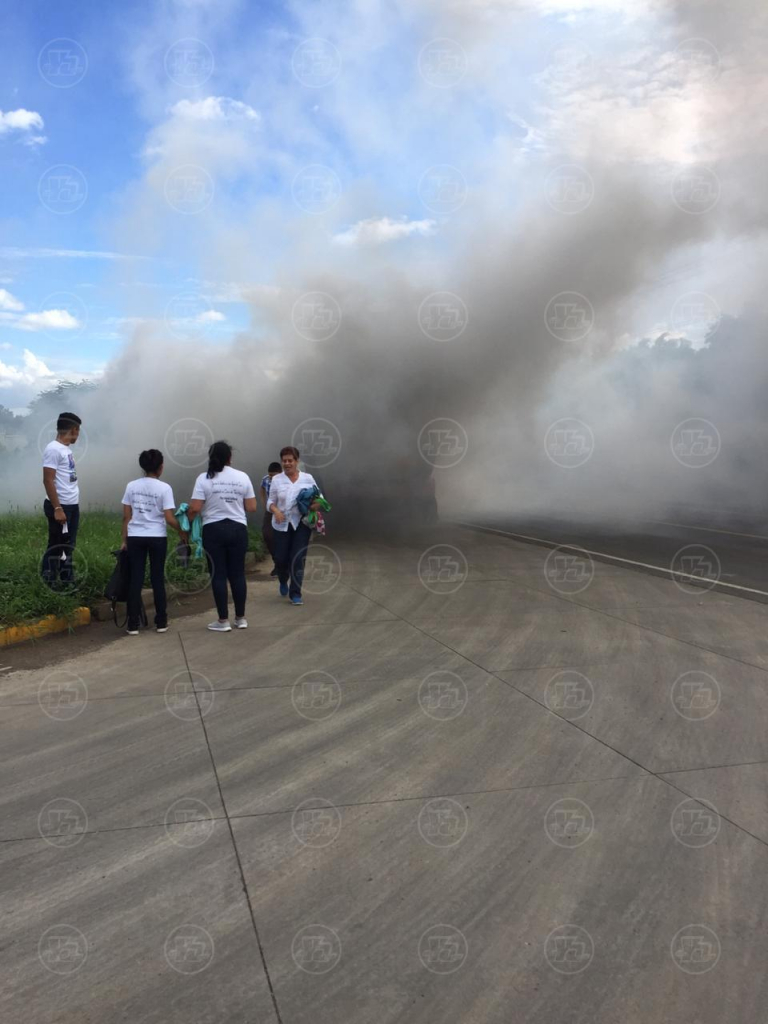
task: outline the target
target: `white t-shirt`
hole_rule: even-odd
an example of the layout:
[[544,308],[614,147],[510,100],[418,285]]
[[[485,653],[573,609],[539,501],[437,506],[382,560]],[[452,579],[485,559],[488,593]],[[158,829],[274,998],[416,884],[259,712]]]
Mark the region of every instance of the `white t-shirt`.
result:
[[247,474],[230,466],[227,466],[210,480],[204,472],[197,477],[192,494],[193,499],[203,500],[202,519],[204,525],[229,519],[247,526],[247,519],[244,506],[244,499],[256,497],[253,485]]
[[127,484],[122,503],[131,507],[132,515],[127,528],[127,536],[158,537],[166,537],[166,525],[164,510],[176,508],[171,486],[154,477],[145,477],[131,481]]
[[54,439],[47,445],[43,454],[43,467],[56,469],[55,483],[60,505],[74,505],[79,504],[79,488],[75,463],[70,447]]
[[273,514],[272,523],[274,529],[281,532],[287,532],[289,524],[297,528],[300,522],[301,518],[296,502],[299,494],[302,490],[316,485],[316,481],[311,474],[300,471],[295,482],[291,481],[285,473],[278,474],[273,477],[269,491],[268,506],[271,507],[273,503],[286,517],[282,523],[277,523]]

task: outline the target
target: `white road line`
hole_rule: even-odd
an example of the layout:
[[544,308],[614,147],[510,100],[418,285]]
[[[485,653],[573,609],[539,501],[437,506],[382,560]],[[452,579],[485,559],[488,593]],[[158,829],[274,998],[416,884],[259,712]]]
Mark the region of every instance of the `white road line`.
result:
[[726,535],[768,541],[768,535],[757,535],[724,530],[715,528],[676,523],[652,519],[642,519],[636,521],[644,521],[686,529],[698,530],[706,532],[726,534]]
[[[593,556],[608,559],[629,565],[653,570],[666,573],[673,577],[690,579],[700,583],[702,578],[656,565],[632,560],[613,555],[584,548],[581,545],[554,541],[550,538],[539,538],[505,531],[457,520],[455,524],[478,530],[542,544],[553,547],[564,548],[581,551]],[[728,588],[732,590],[760,595],[768,598],[768,592],[757,589],[720,581],[716,581],[706,588],[702,587],[705,592],[715,586]]]

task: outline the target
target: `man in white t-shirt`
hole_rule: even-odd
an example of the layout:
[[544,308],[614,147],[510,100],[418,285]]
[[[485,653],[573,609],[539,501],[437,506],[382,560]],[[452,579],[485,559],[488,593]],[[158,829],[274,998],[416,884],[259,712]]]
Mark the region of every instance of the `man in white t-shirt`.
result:
[[54,589],[59,582],[68,587],[74,584],[73,556],[76,543],[79,524],[79,488],[76,468],[71,449],[79,437],[81,420],[75,413],[63,412],[57,418],[57,437],[47,445],[43,453],[43,483],[46,495],[44,510],[48,524],[48,544],[42,563],[42,576],[46,583]]

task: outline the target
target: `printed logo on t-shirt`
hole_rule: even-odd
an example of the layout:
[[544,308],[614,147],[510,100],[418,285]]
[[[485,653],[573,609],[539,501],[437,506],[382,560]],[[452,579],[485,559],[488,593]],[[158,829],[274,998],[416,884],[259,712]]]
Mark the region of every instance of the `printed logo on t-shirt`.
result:
[[77,475],[76,471],[75,462],[72,454],[68,452],[67,456],[68,460],[69,482],[77,482]]

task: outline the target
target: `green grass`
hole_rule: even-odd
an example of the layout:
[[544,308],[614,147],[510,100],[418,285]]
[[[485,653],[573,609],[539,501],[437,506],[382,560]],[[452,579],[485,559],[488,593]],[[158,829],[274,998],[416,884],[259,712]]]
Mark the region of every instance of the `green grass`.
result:
[[[42,557],[47,545],[47,523],[41,508],[32,512],[16,512],[0,514],[0,626],[29,622],[50,614],[69,617],[78,606],[93,607],[103,600],[104,589],[116,562],[111,552],[121,546],[121,518],[118,513],[95,510],[81,512],[81,516],[74,562],[77,583],[72,592],[54,592],[41,580],[40,571]],[[166,571],[169,597],[175,592],[193,593],[203,591],[208,585],[208,575],[204,564],[194,561],[188,569],[181,569],[174,556],[178,536],[170,530]],[[249,550],[256,552],[257,559],[264,558],[265,550],[260,531],[249,525]]]

